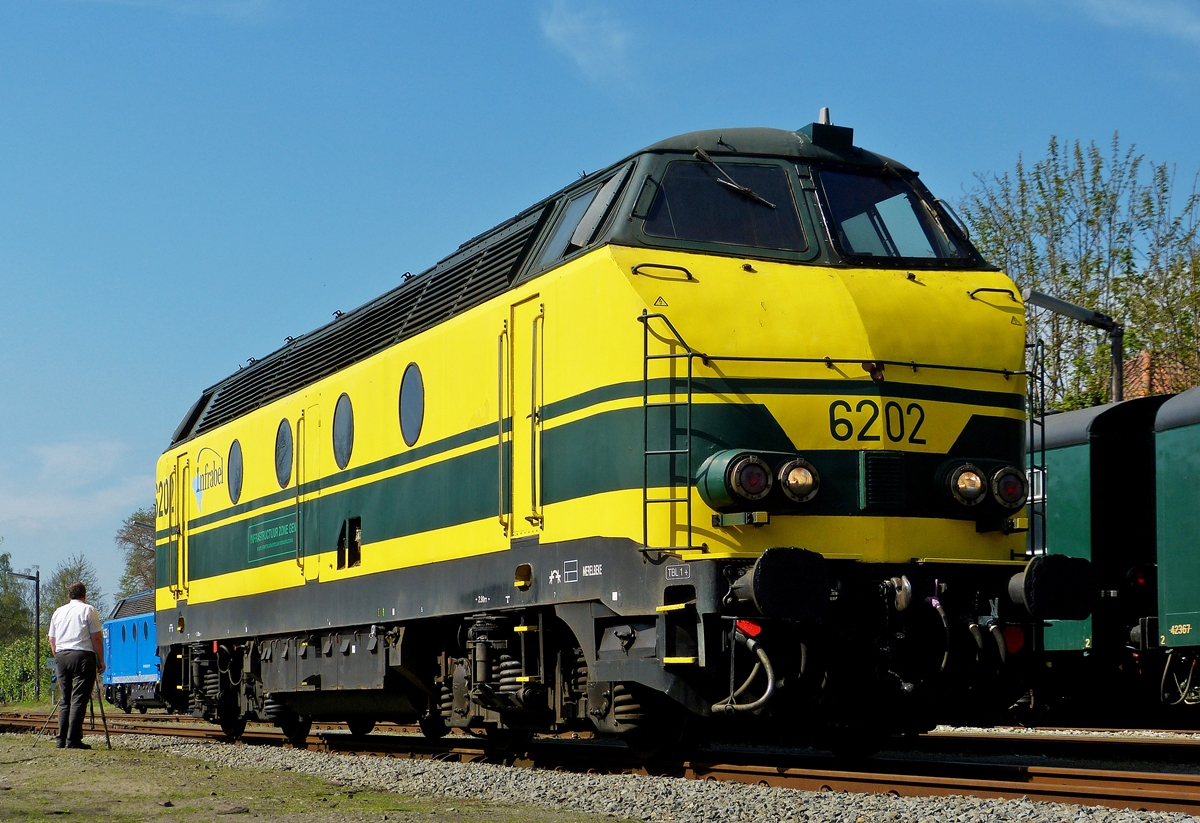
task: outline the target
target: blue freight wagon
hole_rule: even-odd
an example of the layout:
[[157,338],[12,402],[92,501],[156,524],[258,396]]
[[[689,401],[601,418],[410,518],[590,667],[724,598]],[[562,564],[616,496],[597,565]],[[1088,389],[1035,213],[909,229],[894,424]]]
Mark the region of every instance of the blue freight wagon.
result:
[[157,650],[153,590],[146,590],[119,600],[102,627],[106,668],[102,678],[105,700],[126,712],[136,708],[143,713],[149,708],[157,708],[165,705],[161,699],[161,665]]

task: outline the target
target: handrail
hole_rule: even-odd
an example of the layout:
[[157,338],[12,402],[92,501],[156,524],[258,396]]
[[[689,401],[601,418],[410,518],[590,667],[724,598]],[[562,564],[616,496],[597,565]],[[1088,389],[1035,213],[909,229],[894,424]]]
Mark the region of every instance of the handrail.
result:
[[532,319],[531,340],[531,384],[530,423],[531,427],[530,446],[531,471],[530,471],[532,515],[526,518],[531,524],[540,526],[543,519],[539,512],[539,472],[541,453],[538,422],[539,424],[540,411],[537,404],[537,392],[539,387],[538,374],[538,325],[544,318],[544,305],[541,305],[539,313]]
[[168,494],[168,532],[169,562],[169,589],[178,600],[182,593],[179,577],[179,572],[182,531],[178,526],[179,510],[182,504],[178,480],[178,461],[176,467],[172,468],[168,478],[170,486]]
[[504,514],[504,443],[504,412],[506,348],[505,341],[508,335],[508,321],[504,320],[501,332],[498,336],[498,427],[497,431],[498,439],[498,520],[507,533],[508,527],[508,522]]
[[686,268],[682,266],[668,264],[650,263],[642,263],[632,266],[631,273],[635,275],[650,276],[643,273],[641,270],[651,268],[682,272],[685,274],[688,281],[696,281],[695,276]]
[[302,474],[302,458],[306,446],[305,439],[307,431],[307,426],[305,418],[305,410],[302,408],[297,419],[296,436],[293,446],[295,467],[294,475],[295,489],[295,499],[294,506],[296,522],[296,541],[295,557],[297,565],[303,573],[304,567],[304,561],[302,556],[303,528],[301,513],[300,495]]
[[[180,533],[181,563],[180,569],[181,593],[186,597],[190,590],[188,555],[190,550],[189,543],[189,535],[186,528],[187,512],[181,501],[180,524],[179,529]],[[188,475],[187,479],[182,480],[180,485],[182,492],[182,500],[188,500],[186,489],[191,478],[190,461],[184,464],[184,472]]]
[[[691,347],[664,314],[644,312],[637,317],[639,322],[645,323],[653,319],[661,319],[674,336],[677,342],[686,349],[688,354],[699,357],[705,365],[714,362],[751,362],[807,364],[822,364],[831,369],[834,365],[851,364],[859,365],[865,362],[908,368],[915,372],[920,369],[958,371],[1002,375],[1007,379],[1013,376],[1033,376],[1029,369],[1016,370],[1000,369],[909,361],[881,360],[869,357],[845,358],[822,357],[814,358],[713,355],[701,352]],[[658,358],[665,356],[652,356]]]
[[1009,295],[1013,302],[1019,302],[1016,294],[1012,289],[1000,287],[980,287],[968,292],[968,296],[972,299],[979,300],[976,296],[979,293],[1005,293]]
[[698,355],[706,365],[711,362],[751,362],[802,363],[823,364],[832,369],[834,365],[867,363],[898,366],[910,369],[915,372],[920,369],[956,371],[1003,375],[1007,379],[1013,376],[1028,376],[1032,373],[1027,369],[1018,370],[1000,369],[907,361],[880,360],[871,358],[795,358],[773,357]]

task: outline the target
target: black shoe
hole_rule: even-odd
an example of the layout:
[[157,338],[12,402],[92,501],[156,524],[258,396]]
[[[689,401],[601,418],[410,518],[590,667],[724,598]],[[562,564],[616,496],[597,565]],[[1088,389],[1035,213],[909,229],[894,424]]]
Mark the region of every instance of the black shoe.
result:
[[66,745],[64,741],[56,738],[55,741],[56,748],[65,748]]
[[79,742],[75,743],[68,743],[65,748],[72,749],[76,749],[91,750],[92,748],[89,744]]

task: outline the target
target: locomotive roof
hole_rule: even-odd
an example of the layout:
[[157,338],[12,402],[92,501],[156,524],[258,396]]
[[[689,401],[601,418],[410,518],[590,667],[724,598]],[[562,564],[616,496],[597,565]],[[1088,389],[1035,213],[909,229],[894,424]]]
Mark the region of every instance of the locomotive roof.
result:
[[[1095,432],[1095,427],[1098,423],[1111,424],[1117,427],[1133,427],[1141,425],[1145,431],[1149,426],[1155,411],[1167,401],[1167,397],[1159,395],[1116,402],[1074,411],[1048,415],[1045,420],[1045,448],[1049,450],[1087,443]],[[1034,442],[1036,447],[1039,438],[1035,430]],[[1139,415],[1145,418],[1140,424],[1136,420]]]
[[887,157],[853,146],[853,129],[814,123],[795,131],[762,127],[706,130],[692,132],[672,137],[649,146],[640,153],[694,152],[697,147],[712,155],[760,156],[781,157],[808,162],[819,161],[853,164],[876,168],[886,167],[911,173],[907,166]]
[[1181,393],[1170,400],[1159,409],[1155,425],[1155,431],[1163,431],[1200,423],[1200,386]]
[[565,195],[593,184],[596,179],[644,154],[693,153],[698,147],[711,155],[784,158],[807,162],[819,161],[909,172],[906,166],[883,156],[853,146],[853,129],[815,122],[796,131],[768,128],[740,128],[697,131],[665,139],[572,183],[497,226],[464,242],[450,255],[416,276],[407,274],[397,287],[324,325],[302,335],[206,389],[186,413],[171,438],[171,446],[223,424],[447,320],[506,291],[516,281],[556,204]]

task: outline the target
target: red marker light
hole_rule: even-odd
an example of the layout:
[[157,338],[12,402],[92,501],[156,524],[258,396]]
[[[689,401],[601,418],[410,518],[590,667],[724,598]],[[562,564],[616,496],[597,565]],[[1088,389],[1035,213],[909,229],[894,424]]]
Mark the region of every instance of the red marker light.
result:
[[1024,634],[1021,628],[1015,625],[1004,626],[1003,635],[1006,647],[1009,654],[1014,654],[1022,649],[1025,641]]
[[746,455],[741,457],[735,462],[730,470],[728,481],[730,488],[734,494],[746,500],[755,501],[764,497],[771,491],[773,480],[770,470],[766,463],[756,456],[752,455]]
[[754,638],[761,634],[762,630],[762,626],[758,623],[754,621],[746,619],[740,619],[736,621],[736,629],[749,637]]

